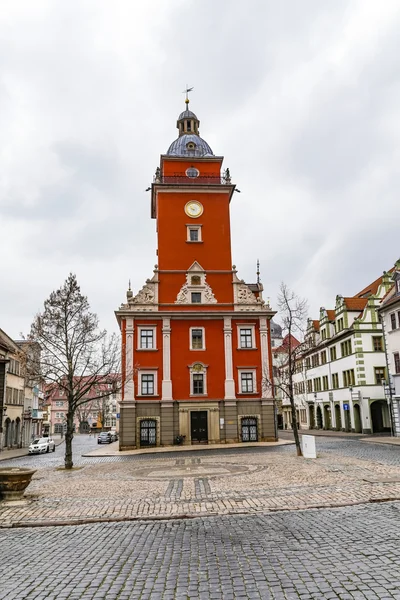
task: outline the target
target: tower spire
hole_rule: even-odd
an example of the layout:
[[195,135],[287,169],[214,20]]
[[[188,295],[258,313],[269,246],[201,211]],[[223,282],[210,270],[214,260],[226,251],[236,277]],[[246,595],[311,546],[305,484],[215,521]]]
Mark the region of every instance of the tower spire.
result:
[[195,88],[193,87],[188,88],[188,84],[186,84],[186,89],[181,93],[185,93],[186,95],[185,101],[186,107],[187,111],[188,110],[188,106],[190,101],[189,98],[189,93]]
[[261,283],[260,282],[260,262],[258,258],[257,260],[257,284]]

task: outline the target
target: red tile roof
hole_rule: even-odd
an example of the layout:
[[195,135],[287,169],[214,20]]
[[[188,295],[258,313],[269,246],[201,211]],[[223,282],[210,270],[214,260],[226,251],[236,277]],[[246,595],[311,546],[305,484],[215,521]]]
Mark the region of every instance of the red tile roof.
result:
[[320,327],[320,325],[319,320],[313,320],[312,322],[314,327],[316,331],[319,331]]
[[327,310],[326,313],[327,311],[328,320],[330,321],[334,321],[335,319],[335,310]]
[[363,311],[368,301],[368,298],[364,297],[365,298],[359,297],[346,297],[342,300],[344,300],[346,306],[349,311]]
[[281,345],[277,347],[272,349],[272,352],[277,353],[286,353],[288,349],[289,345],[289,338],[290,336],[291,342],[291,348],[292,350],[298,346],[299,346],[301,342],[300,342],[292,335],[289,336],[288,334],[283,338],[282,344]]

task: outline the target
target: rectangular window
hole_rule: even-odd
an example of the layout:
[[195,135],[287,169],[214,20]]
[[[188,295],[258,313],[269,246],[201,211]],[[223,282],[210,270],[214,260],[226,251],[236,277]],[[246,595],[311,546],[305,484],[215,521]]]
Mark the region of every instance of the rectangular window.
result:
[[307,380],[307,391],[308,393],[312,393],[312,380]]
[[338,389],[339,387],[339,383],[338,374],[336,373],[334,374],[332,374],[332,388],[334,389]]
[[154,329],[140,329],[140,348],[143,349],[153,349],[154,347]]
[[202,374],[193,374],[193,394],[199,395],[200,394],[204,394],[204,375]]
[[323,329],[321,333],[322,333],[322,339],[323,341],[326,340],[326,329]]
[[202,242],[202,227],[199,225],[187,225],[187,242]]
[[350,355],[352,350],[351,347],[351,341],[350,339],[343,342],[341,344],[341,356],[344,357],[348,356]]
[[322,380],[323,384],[323,390],[326,391],[330,388],[329,387],[328,376],[323,376]]
[[315,367],[319,366],[319,356],[320,355],[316,354],[312,356],[312,366]]
[[330,349],[330,357],[331,361],[337,360],[336,359],[337,357],[336,352],[336,348],[335,346]]
[[191,302],[194,303],[201,303],[201,292],[192,292],[191,295]]
[[355,384],[355,379],[354,370],[353,369],[349,370],[343,371],[343,386],[346,387],[354,386]]
[[383,351],[383,338],[380,336],[374,336],[372,337],[373,345],[373,349],[375,352],[379,352]]
[[253,393],[254,389],[253,380],[253,373],[251,372],[247,372],[245,373],[241,373],[241,392],[244,393]]
[[321,391],[321,378],[315,378],[314,381],[314,392],[318,392]]
[[196,349],[203,349],[203,329],[191,329],[191,349],[195,350]]
[[253,347],[252,338],[252,329],[247,329],[241,328],[240,331],[240,348],[251,348]]
[[375,378],[375,382],[377,385],[381,385],[385,382],[386,378],[386,369],[383,367],[376,367],[374,368]]
[[322,351],[321,354],[321,365],[326,364],[327,360],[326,355],[326,351]]
[[306,360],[306,367],[307,369],[311,368],[311,361],[310,357],[307,357]]
[[392,330],[396,329],[396,317],[395,313],[393,313],[390,315],[391,319],[391,326]]
[[154,378],[155,380],[154,374],[142,374],[141,377],[141,394],[144,395],[154,395]]
[[400,374],[400,354],[398,353],[394,353],[393,358],[394,356],[394,362],[395,372],[396,374]]

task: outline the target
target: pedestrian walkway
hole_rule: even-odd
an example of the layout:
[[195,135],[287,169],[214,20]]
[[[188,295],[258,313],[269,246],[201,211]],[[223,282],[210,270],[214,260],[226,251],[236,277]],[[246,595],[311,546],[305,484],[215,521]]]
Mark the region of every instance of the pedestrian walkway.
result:
[[[395,437],[388,434],[365,434],[349,432],[345,432],[330,430],[309,430],[301,429],[299,431],[299,435],[310,435],[318,437],[326,437],[342,439],[342,438],[355,439],[365,442],[395,445],[400,445],[400,437]],[[293,432],[290,430],[281,430],[279,433],[279,439],[293,439]]]
[[132,450],[119,451],[119,442],[114,442],[106,446],[104,445],[97,449],[83,454],[84,457],[91,457],[132,456],[146,454],[158,454],[174,452],[205,451],[234,448],[267,447],[272,447],[295,444],[293,440],[279,440],[276,442],[260,442],[221,444],[215,444],[209,445],[205,444],[191,445],[181,445],[147,448],[140,448]]
[[[258,514],[273,511],[327,508],[359,504],[400,500],[400,459],[387,447],[353,441],[336,439],[334,444],[320,438],[317,459],[298,457],[293,446],[282,445],[247,447],[240,445],[227,451],[222,448],[215,452],[212,447],[205,447],[203,452],[189,452],[178,454],[163,451],[146,455],[113,455],[76,459],[76,470],[64,471],[60,458],[49,456],[49,460],[32,460],[32,467],[37,470],[25,494],[25,502],[14,504],[0,501],[0,527],[15,527],[78,524],[93,522],[153,519],[172,519],[219,515]],[[354,446],[354,454],[349,452],[349,446]],[[88,440],[81,440],[87,448]]]
[[[3,449],[0,453],[0,461],[3,461],[15,458],[18,458],[26,456],[29,454],[28,447],[24,447],[22,448],[7,449]],[[51,437],[54,439],[56,446],[60,445],[64,440],[60,435],[57,434]]]

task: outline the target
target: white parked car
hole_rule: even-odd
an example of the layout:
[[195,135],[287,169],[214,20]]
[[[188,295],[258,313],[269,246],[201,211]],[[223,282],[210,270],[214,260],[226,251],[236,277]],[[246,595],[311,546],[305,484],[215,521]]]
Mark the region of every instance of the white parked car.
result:
[[29,454],[43,453],[47,453],[51,451],[55,452],[55,443],[53,439],[48,437],[43,438],[37,438],[30,444],[29,449]]

